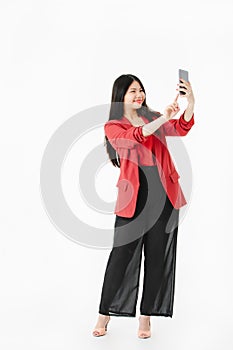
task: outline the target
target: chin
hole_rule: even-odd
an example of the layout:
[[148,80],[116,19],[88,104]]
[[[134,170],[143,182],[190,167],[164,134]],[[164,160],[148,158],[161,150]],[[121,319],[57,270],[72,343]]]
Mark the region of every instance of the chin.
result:
[[142,104],[133,104],[133,107],[136,109],[140,109],[142,106]]

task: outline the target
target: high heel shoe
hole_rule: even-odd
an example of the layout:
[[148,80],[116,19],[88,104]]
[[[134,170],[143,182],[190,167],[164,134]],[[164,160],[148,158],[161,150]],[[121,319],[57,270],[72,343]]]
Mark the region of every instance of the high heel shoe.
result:
[[92,333],[94,337],[95,336],[97,337],[105,335],[107,332],[107,327],[110,320],[110,315],[109,318],[104,327],[99,328],[95,328]]
[[[148,338],[151,337],[151,329],[147,330],[148,331],[142,330],[139,329],[138,332],[138,337],[142,339]],[[149,327],[151,327],[151,324],[149,319]],[[139,319],[140,321],[140,316]]]

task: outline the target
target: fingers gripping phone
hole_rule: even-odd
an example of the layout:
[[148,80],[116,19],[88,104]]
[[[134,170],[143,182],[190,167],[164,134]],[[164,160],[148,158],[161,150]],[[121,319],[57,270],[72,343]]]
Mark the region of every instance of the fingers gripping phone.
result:
[[[179,70],[179,82],[182,83],[182,80],[181,82],[180,78],[188,82],[188,71],[180,69]],[[179,92],[181,95],[185,95],[186,93],[182,91],[179,91]],[[184,89],[186,89],[185,86]]]

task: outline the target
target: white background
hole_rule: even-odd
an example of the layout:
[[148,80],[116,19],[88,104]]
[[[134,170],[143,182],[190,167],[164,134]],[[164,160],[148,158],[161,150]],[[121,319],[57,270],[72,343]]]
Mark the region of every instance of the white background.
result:
[[75,243],[64,236],[51,223],[43,207],[40,192],[40,167],[44,149],[55,130],[71,116],[89,107],[110,102],[113,81],[121,74],[130,73],[137,75],[142,80],[147,92],[147,104],[160,111],[175,98],[178,68],[188,69],[196,100],[195,111],[195,125],[183,141],[190,156],[194,178],[192,198],[188,212],[179,230],[177,254],[176,286],[173,318],[152,317],[152,338],[144,341],[148,349],[197,349],[201,350],[232,349],[233,343],[231,331],[233,321],[232,310],[232,147],[232,64],[233,60],[232,45],[232,1],[180,1],[128,1],[118,0],[80,1],[60,0],[22,1],[2,0],[0,4],[1,68],[0,82],[1,134],[1,187],[0,298],[0,347],[5,350],[18,348],[27,349],[110,349],[118,349],[126,346],[130,349],[137,349],[146,346],[137,338],[138,318],[112,317],[107,337],[95,338],[90,334],[97,320],[100,295],[105,268],[110,250],[91,249]]

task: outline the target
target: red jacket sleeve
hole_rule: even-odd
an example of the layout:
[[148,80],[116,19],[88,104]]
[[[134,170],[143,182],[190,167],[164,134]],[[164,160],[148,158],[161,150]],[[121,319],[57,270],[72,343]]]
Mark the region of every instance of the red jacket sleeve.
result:
[[111,144],[115,149],[119,147],[124,148],[133,148],[136,144],[145,142],[148,138],[142,134],[142,126],[137,126],[139,127],[132,126],[126,129],[123,126],[120,122],[115,122],[111,120],[107,122],[106,122],[104,126],[105,134]]
[[173,119],[169,120],[164,124],[162,125],[163,131],[166,136],[184,136],[187,134],[194,124],[194,112],[191,119],[189,120],[191,121],[186,121],[184,118],[184,116],[185,110],[182,115],[178,118],[180,119]]

